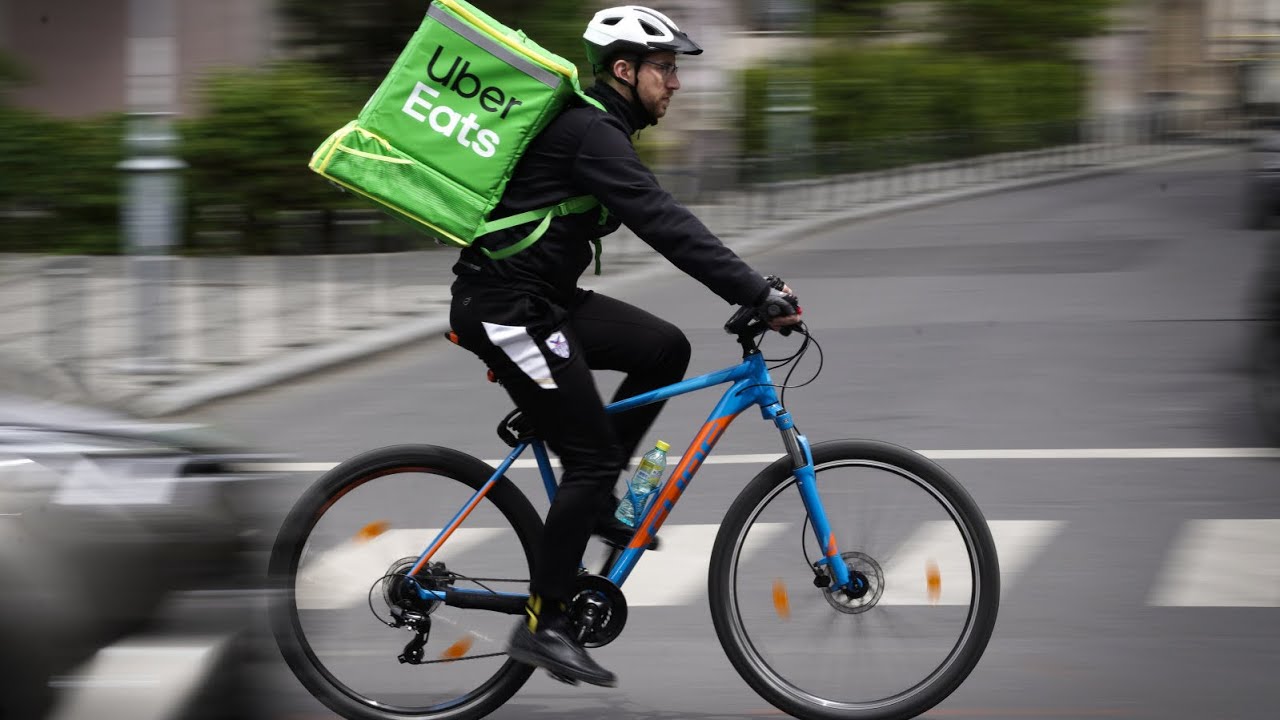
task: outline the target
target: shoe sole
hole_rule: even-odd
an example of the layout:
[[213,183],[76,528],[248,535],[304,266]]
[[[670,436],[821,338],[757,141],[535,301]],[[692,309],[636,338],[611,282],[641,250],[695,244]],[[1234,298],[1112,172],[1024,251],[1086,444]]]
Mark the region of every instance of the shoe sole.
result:
[[510,648],[507,655],[515,661],[543,669],[556,679],[567,684],[574,685],[581,682],[601,687],[616,687],[616,677],[602,678],[578,674],[572,668],[545,657],[526,654],[520,651],[512,652],[515,648]]
[[565,684],[572,686],[576,686],[580,684],[580,681],[574,678],[564,675],[558,674],[550,670],[545,670],[549,677]]

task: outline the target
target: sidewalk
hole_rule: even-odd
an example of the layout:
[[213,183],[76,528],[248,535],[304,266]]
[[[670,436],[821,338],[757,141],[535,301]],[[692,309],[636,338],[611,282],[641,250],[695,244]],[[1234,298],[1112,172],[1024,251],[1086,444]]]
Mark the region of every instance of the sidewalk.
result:
[[[6,319],[0,334],[0,353],[46,358],[64,368],[98,398],[148,416],[169,415],[431,337],[447,329],[450,270],[456,250],[443,249],[376,255],[251,257],[162,259],[141,269],[151,277],[137,277],[140,268],[128,258],[41,258],[0,256],[0,311]],[[976,196],[1236,151],[1240,144],[1081,146],[823,180],[775,184],[763,192],[723,196],[716,204],[691,207],[733,250],[745,257],[796,237],[870,218]],[[639,279],[660,258],[624,228],[604,242],[604,275],[590,285],[603,290]]]

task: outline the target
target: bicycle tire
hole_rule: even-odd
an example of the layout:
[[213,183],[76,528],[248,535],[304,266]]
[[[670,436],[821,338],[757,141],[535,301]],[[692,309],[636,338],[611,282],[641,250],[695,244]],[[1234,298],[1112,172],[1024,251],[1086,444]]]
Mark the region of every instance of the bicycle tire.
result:
[[812,453],[820,484],[824,469],[862,463],[908,475],[950,509],[951,517],[963,528],[976,576],[972,585],[979,600],[970,606],[965,633],[939,670],[917,683],[904,696],[868,703],[846,703],[812,696],[770,669],[743,630],[734,586],[742,541],[755,515],[787,486],[796,483],[789,457],[783,457],[759,473],[742,491],[727,512],[713,547],[708,578],[711,615],[720,643],[737,672],[756,693],[782,711],[805,720],[893,720],[914,717],[935,706],[953,692],[976,666],[994,629],[1000,594],[999,566],[994,541],[981,511],[964,488],[939,465],[908,449],[878,441],[840,440],[813,445]]
[[[320,662],[303,635],[295,595],[295,582],[305,541],[323,513],[342,496],[369,481],[398,472],[421,472],[428,469],[442,479],[455,480],[477,491],[492,475],[495,469],[472,456],[446,448],[426,445],[398,445],[371,451],[339,464],[314,483],[297,501],[281,527],[271,553],[268,570],[273,589],[268,607],[271,628],[283,658],[305,688],[332,711],[350,720],[473,720],[493,712],[519,690],[535,669],[509,659],[488,682],[444,707],[407,712],[384,708],[343,685]],[[528,567],[532,570],[535,545],[542,532],[542,520],[522,492],[505,476],[486,494],[485,501],[494,505],[511,525],[523,548]]]

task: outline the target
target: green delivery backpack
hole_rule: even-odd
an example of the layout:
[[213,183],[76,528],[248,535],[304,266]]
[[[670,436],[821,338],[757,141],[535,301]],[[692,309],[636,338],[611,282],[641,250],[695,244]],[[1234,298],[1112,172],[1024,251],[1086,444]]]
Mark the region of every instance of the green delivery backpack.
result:
[[528,143],[576,96],[600,108],[599,103],[582,94],[575,65],[531,42],[522,32],[510,30],[463,0],[432,0],[424,21],[357,118],[329,137],[312,156],[310,169],[377,204],[384,210],[423,229],[445,243],[465,248],[485,234],[542,219],[529,236],[498,251],[483,251],[493,259],[504,259],[528,247],[543,235],[553,217],[592,210],[599,202],[589,195],[570,198],[559,204],[493,221],[488,220]]

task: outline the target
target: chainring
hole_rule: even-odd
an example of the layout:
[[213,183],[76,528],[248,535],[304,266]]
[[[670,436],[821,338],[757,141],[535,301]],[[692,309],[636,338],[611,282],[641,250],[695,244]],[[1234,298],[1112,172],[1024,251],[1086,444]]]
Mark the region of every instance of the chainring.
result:
[[621,590],[607,578],[598,575],[584,574],[575,579],[573,599],[568,603],[568,614],[576,629],[582,633],[584,620],[583,616],[589,605],[594,600],[599,611],[598,615],[581,637],[581,642],[584,647],[593,648],[607,645],[621,634],[627,618],[627,603]]

